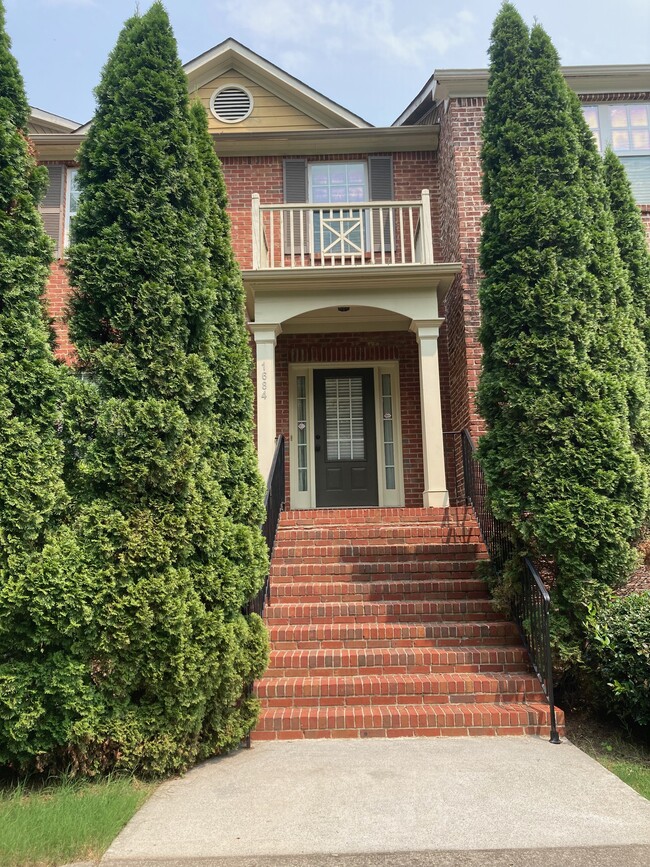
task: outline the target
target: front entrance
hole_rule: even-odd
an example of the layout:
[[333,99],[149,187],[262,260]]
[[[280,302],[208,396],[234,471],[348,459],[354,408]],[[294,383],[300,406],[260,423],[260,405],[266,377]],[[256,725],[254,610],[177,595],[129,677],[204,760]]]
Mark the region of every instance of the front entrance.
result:
[[375,415],[374,376],[372,368],[314,370],[313,374],[316,502],[317,507],[340,507],[375,506],[379,504]]

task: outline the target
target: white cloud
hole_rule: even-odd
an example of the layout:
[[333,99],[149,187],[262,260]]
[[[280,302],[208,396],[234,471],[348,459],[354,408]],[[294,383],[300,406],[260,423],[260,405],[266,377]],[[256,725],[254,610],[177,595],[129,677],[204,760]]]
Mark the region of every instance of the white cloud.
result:
[[281,48],[292,57],[291,50],[299,51],[297,59],[303,66],[313,44],[330,56],[349,56],[350,52],[367,52],[390,61],[431,69],[436,55],[444,55],[452,48],[471,40],[476,22],[474,14],[465,7],[445,17],[437,17],[431,4],[429,20],[403,15],[403,0],[367,0],[363,2],[344,0],[238,0],[224,0],[220,8],[229,14],[232,21],[252,34],[259,40]]

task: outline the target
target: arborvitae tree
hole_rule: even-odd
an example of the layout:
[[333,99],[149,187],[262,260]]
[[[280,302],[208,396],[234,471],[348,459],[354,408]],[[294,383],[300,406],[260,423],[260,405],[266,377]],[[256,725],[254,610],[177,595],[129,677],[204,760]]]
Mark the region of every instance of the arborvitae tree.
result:
[[[0,2],[0,766],[16,761],[23,743],[40,721],[39,701],[48,702],[39,667],[41,661],[43,632],[31,617],[30,605],[39,595],[39,576],[46,560],[41,551],[56,530],[67,500],[62,478],[62,444],[59,436],[62,396],[62,372],[52,356],[49,331],[42,300],[53,250],[36,207],[48,182],[46,169],[37,167],[27,137],[29,111],[22,80],[4,28],[4,8]],[[53,599],[42,595],[37,603],[45,617]]]
[[213,371],[216,382],[216,399],[213,412],[219,422],[214,431],[222,464],[221,483],[229,504],[229,513],[237,523],[255,527],[255,537],[259,538],[258,528],[262,518],[262,499],[263,483],[258,471],[257,457],[253,441],[253,404],[252,355],[246,322],[244,289],[238,265],[234,256],[230,234],[230,221],[227,212],[227,194],[221,166],[210,137],[205,109],[198,100],[191,104],[191,115],[209,208],[207,213],[210,266],[216,285],[215,321],[217,354],[214,358]]
[[43,534],[55,513],[61,509],[65,498],[62,477],[62,450],[57,428],[60,421],[60,371],[50,348],[50,335],[42,300],[52,254],[52,246],[45,232],[37,207],[47,183],[47,171],[37,166],[27,138],[29,110],[18,66],[10,51],[10,40],[5,31],[4,7],[0,1],[0,586],[24,556],[38,550],[43,542]]
[[496,515],[512,523],[522,551],[549,558],[555,568],[554,595],[561,616],[554,621],[569,636],[572,618],[580,617],[581,604],[596,586],[615,582],[625,576],[633,559],[628,542],[637,528],[646,497],[645,476],[630,441],[626,386],[612,375],[607,362],[597,359],[604,311],[612,309],[611,288],[604,300],[591,248],[599,239],[589,224],[593,218],[592,198],[600,196],[584,166],[583,140],[573,118],[573,105],[554,50],[541,28],[536,28],[531,41],[525,24],[513,6],[505,2],[494,23],[490,50],[490,80],[483,132],[483,196],[489,207],[482,226],[481,263],[485,276],[481,286],[483,366],[478,395],[479,408],[489,427],[478,448]]
[[[79,551],[74,575],[64,551],[50,571],[51,629],[42,653],[52,651],[50,693],[56,693],[57,705],[50,709],[50,729],[24,738],[23,765],[40,752],[42,766],[71,763],[83,769],[119,767],[154,773],[176,772],[196,760],[237,744],[256,720],[256,702],[242,697],[245,685],[262,672],[266,661],[266,636],[260,618],[241,616],[241,606],[260,585],[264,567],[262,545],[249,524],[233,522],[222,487],[224,462],[217,455],[219,389],[214,370],[223,353],[219,341],[217,280],[211,266],[213,231],[207,217],[213,209],[194,138],[185,78],[165,9],[156,1],[146,14],[128,20],[108,61],[97,91],[97,113],[79,156],[80,203],[69,254],[69,271],[74,291],[69,324],[83,374],[71,401],[78,410],[69,468],[78,506],[74,526]],[[259,485],[248,496],[247,514],[259,519]],[[71,639],[60,653],[63,633]]]

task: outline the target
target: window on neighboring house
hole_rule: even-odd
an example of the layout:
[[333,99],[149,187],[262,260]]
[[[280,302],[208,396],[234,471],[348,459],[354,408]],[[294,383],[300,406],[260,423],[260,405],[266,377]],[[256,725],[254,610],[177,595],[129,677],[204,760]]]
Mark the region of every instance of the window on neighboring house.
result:
[[614,103],[583,106],[583,113],[602,153],[609,145],[623,162],[628,174],[636,200],[640,203],[650,204],[650,103],[636,102],[638,103]]
[[66,197],[65,223],[64,236],[64,247],[68,246],[70,242],[70,219],[76,215],[78,207],[79,190],[77,184],[78,169],[74,168],[68,168],[66,175],[66,184],[67,188]]

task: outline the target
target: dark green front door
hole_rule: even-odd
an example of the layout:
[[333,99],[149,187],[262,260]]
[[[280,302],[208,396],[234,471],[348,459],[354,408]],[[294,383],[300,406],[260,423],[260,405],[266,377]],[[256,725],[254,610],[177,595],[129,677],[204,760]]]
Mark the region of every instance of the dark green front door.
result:
[[372,368],[356,369],[314,370],[314,398],[316,503],[317,507],[348,506],[378,506],[378,488],[374,397],[374,378]]

